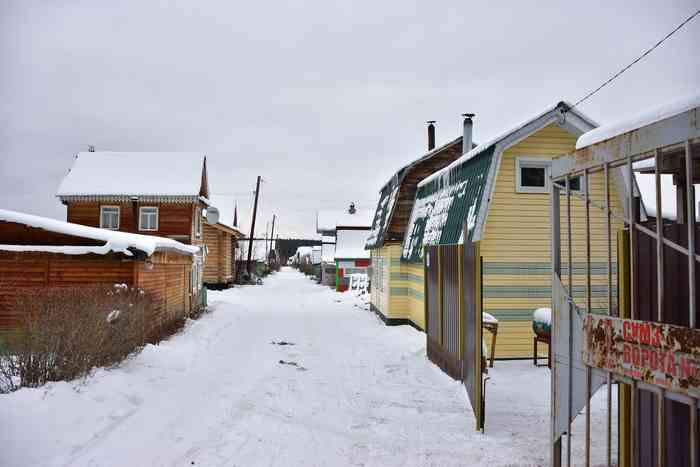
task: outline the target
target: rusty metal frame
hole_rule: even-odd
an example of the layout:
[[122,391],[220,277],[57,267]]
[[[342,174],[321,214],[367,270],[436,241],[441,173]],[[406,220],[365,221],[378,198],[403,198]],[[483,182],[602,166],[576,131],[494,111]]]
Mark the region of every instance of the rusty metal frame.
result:
[[[696,261],[700,261],[695,245],[695,226],[696,220],[693,178],[693,146],[700,143],[700,108],[695,108],[580,150],[574,154],[555,161],[552,166],[551,203],[552,237],[552,273],[561,280],[561,259],[563,243],[561,237],[560,198],[563,190],[566,197],[566,243],[568,266],[567,292],[572,303],[569,307],[569,313],[573,311],[571,196],[576,196],[585,203],[586,283],[586,311],[591,312],[591,229],[590,206],[603,210],[605,215],[605,235],[607,246],[607,311],[610,316],[618,315],[618,310],[613,306],[612,283],[612,220],[618,218],[629,231],[630,251],[634,249],[635,235],[643,234],[655,239],[657,270],[657,322],[663,322],[665,293],[664,280],[664,247],[671,248],[688,257],[688,320],[690,329],[696,327],[695,313],[696,309],[695,294]],[[633,404],[639,390],[651,391],[657,398],[657,466],[664,466],[666,458],[665,417],[665,400],[675,400],[691,406],[689,431],[691,467],[698,467],[696,452],[698,446],[697,413],[700,403],[698,399],[639,381],[606,372],[607,402],[607,428],[606,465],[613,466],[612,445],[612,381],[630,386]],[[660,169],[663,157],[683,155],[685,170],[685,213],[687,228],[687,247],[664,237],[661,192]],[[636,216],[639,196],[635,181],[634,163],[654,157],[654,174],[656,190],[656,227],[654,231],[642,224]],[[613,211],[610,199],[610,184],[613,173],[626,181],[625,212],[621,215]],[[586,393],[587,397],[585,439],[585,466],[591,465],[591,428],[590,424],[591,366],[586,371]],[[589,176],[602,171],[604,180],[604,204],[596,203],[589,198]],[[562,440],[553,436],[550,454],[552,466],[560,467],[562,459]],[[571,394],[568,395],[567,465],[571,466]],[[555,363],[552,368],[552,433],[554,433],[554,401],[558,396],[555,375],[560,370]],[[581,194],[570,191],[570,179],[580,175],[586,180]],[[632,410],[630,426],[632,433],[631,465],[635,465],[636,422]],[[636,307],[634,290],[630,295],[631,319],[637,319]],[[571,391],[572,357],[569,343],[569,391]],[[630,254],[628,269],[634,271],[633,258]],[[570,329],[569,340],[574,330]]]

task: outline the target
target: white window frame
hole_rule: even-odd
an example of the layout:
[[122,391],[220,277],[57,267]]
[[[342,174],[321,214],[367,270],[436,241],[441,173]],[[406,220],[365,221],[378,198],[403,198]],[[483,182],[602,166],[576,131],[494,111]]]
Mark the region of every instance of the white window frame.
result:
[[[120,206],[116,205],[100,205],[100,218],[99,222],[100,228],[111,230],[119,230],[120,226],[120,219],[121,211]],[[103,216],[105,209],[116,209],[116,227],[105,227],[103,220]]]
[[[159,228],[159,208],[155,206],[141,206],[138,213],[139,217],[138,224],[139,222],[139,231],[157,231]],[[155,218],[155,228],[145,228],[142,223],[143,210],[154,210]],[[148,215],[152,213],[147,213]]]
[[[515,162],[516,180],[515,188],[517,193],[531,193],[548,194],[551,186],[550,176],[551,168],[551,159],[539,157],[517,157]],[[539,168],[545,168],[545,187],[522,186],[521,177],[521,169],[526,167]]]
[[195,235],[196,238],[201,238],[202,236],[202,211],[199,207],[195,211],[194,225]]

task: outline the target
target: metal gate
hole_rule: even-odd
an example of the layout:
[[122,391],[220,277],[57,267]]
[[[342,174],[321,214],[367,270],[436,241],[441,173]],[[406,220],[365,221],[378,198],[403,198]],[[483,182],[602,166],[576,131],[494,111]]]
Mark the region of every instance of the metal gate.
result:
[[[554,360],[552,379],[552,466],[561,466],[563,445],[565,439],[567,466],[578,460],[572,456],[572,421],[585,406],[584,460],[587,466],[591,465],[592,451],[590,397],[603,380],[607,388],[607,424],[595,431],[606,431],[605,457],[607,466],[698,466],[698,402],[700,398],[700,330],[696,329],[698,292],[697,263],[700,259],[696,225],[695,184],[699,184],[700,141],[699,108],[693,108],[584,148],[553,163],[551,203],[552,209],[553,326]],[[591,238],[596,235],[607,238],[607,309],[605,314],[592,313]],[[656,199],[647,208],[652,217],[646,218],[634,171],[652,173]],[[675,193],[675,219],[662,216],[669,206],[662,204],[662,176],[672,175]],[[618,296],[613,298],[612,261],[613,219],[626,230],[618,235]],[[571,251],[582,246],[585,251],[585,272],[575,279]],[[604,200],[592,200],[588,188],[593,178],[604,187]],[[624,212],[615,209],[611,201],[612,186],[624,194]],[[620,425],[616,460],[613,455],[612,420],[616,415]],[[614,412],[611,403],[613,382],[619,387],[619,412]],[[606,220],[601,224],[591,222],[591,209],[601,209]],[[571,228],[575,216],[586,221],[582,228]],[[575,191],[571,182],[579,177],[581,182]],[[572,209],[573,199],[583,203]]]
[[470,242],[464,245],[462,270],[463,284],[463,342],[462,378],[476,418],[476,430],[483,430],[485,419],[485,400],[483,388],[483,373],[485,369],[483,350],[482,329],[482,263],[478,243]]
[[466,245],[441,245],[425,247],[425,314],[428,358],[450,376],[464,383],[476,420],[476,429],[483,429],[484,423],[483,373],[485,369],[482,342],[482,327],[481,261],[478,244],[470,242]]

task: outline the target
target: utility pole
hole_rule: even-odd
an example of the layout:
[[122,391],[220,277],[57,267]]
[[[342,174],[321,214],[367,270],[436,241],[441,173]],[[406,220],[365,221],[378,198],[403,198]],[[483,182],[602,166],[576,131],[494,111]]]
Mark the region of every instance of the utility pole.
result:
[[[276,215],[274,214],[273,213],[272,226],[270,238],[270,251],[272,251],[273,240],[274,236],[275,225]],[[269,252],[267,257],[268,261],[268,266],[269,264]]]
[[249,240],[247,262],[246,269],[249,275],[251,274],[251,263],[254,233],[255,224],[257,212],[259,194],[261,178],[260,176],[257,176],[254,205],[252,217],[251,228]]

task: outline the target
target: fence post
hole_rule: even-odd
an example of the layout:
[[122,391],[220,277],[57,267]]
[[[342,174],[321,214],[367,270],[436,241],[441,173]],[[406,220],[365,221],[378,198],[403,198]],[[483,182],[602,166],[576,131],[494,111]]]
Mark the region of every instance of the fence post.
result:
[[[618,256],[617,260],[618,268],[618,313],[621,318],[631,318],[630,301],[630,285],[631,277],[629,265],[630,265],[630,253],[629,232],[625,230],[619,230],[617,237],[617,246]],[[619,432],[618,463],[620,467],[631,467],[631,391],[629,386],[625,384],[618,384],[618,418],[619,422],[618,427]]]

